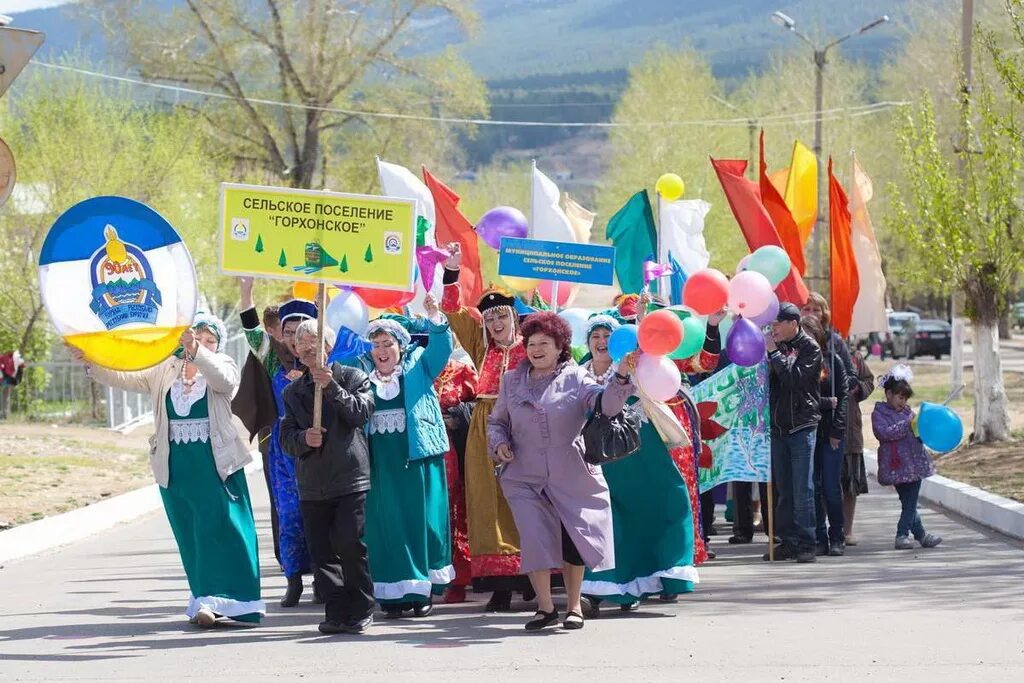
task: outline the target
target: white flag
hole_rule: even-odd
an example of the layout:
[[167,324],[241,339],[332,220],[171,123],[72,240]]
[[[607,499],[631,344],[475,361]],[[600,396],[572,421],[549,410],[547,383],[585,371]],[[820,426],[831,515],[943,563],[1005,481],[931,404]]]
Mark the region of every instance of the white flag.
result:
[[854,158],[854,179],[850,201],[852,244],[859,277],[860,289],[853,310],[850,334],[866,334],[872,332],[883,332],[888,330],[885,298],[887,283],[882,270],[880,253],[867,206],[873,195],[873,188],[870,180]]
[[681,267],[687,276],[707,267],[710,257],[704,238],[704,219],[711,207],[708,202],[698,199],[670,201],[661,200],[659,208],[659,238],[660,246],[658,262],[664,264],[670,263],[669,256]]
[[596,214],[590,211],[573,200],[567,193],[563,195],[563,209],[570,223],[577,238],[577,242],[586,244],[590,243],[592,233],[592,229]]
[[569,219],[560,206],[560,191],[556,184],[534,166],[532,182],[531,238],[536,239],[563,242],[577,242],[576,234]]
[[[416,215],[425,219],[429,225],[425,238],[425,245],[435,245],[435,227],[436,215],[433,197],[426,185],[414,174],[403,166],[383,161],[378,156],[377,161],[378,173],[383,194],[392,197],[416,200]],[[421,279],[417,279],[415,286],[416,290],[414,299],[408,304],[410,311],[417,314],[424,314],[423,300],[426,294]],[[432,292],[439,303],[443,294],[443,265],[438,265],[434,276]]]

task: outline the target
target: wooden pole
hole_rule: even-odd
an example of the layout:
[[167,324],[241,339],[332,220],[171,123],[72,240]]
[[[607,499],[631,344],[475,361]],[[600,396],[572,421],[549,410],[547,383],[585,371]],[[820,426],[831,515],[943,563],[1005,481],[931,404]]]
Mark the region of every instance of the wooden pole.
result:
[[[324,348],[324,333],[326,302],[326,284],[322,282],[318,285],[317,302],[318,309],[317,322],[317,336],[318,340],[317,359],[318,367],[323,367],[325,363]],[[322,418],[323,398],[322,389],[317,386],[314,393],[313,419],[312,428],[316,430],[320,429],[322,425]]]

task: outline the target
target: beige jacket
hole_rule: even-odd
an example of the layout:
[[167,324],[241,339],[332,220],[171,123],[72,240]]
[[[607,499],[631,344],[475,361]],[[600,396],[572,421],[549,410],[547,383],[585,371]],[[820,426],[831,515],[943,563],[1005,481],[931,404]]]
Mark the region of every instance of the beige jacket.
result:
[[[252,456],[241,435],[245,429],[231,411],[231,400],[240,383],[240,373],[234,360],[226,354],[214,353],[200,345],[194,363],[207,382],[207,397],[210,421],[210,439],[217,470],[222,480],[241,469],[252,460]],[[89,374],[100,383],[129,391],[151,394],[156,433],[150,438],[150,462],[155,480],[162,487],[167,488],[169,479],[169,423],[166,405],[166,396],[172,385],[180,377],[183,360],[173,357],[152,368],[135,372],[118,372],[94,366],[89,367]]]

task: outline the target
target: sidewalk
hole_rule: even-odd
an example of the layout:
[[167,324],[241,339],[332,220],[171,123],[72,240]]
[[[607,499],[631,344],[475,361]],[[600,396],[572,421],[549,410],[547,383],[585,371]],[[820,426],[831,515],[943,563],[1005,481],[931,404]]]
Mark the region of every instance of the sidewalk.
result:
[[164,515],[158,511],[57,551],[8,563],[0,572],[0,680],[169,680],[231,678],[239,680],[289,679],[426,680],[646,681],[650,680],[787,681],[995,681],[1024,680],[1024,553],[1019,545],[929,509],[924,512],[925,526],[947,539],[937,550],[893,551],[892,544],[899,504],[891,490],[872,485],[872,493],[860,499],[856,533],[862,543],[842,558],[820,558],[816,565],[766,564],[759,559],[765,545],[727,546],[727,528],[712,541],[719,558],[702,568],[698,591],[674,604],[649,603],[630,616],[611,610],[580,632],[525,633],[522,626],[530,614],[483,615],[481,594],[470,604],[437,607],[433,618],[379,623],[364,637],[322,638],[314,630],[323,612],[308,603],[309,589],[299,608],[284,611],[276,606],[285,585],[271,557],[264,484],[259,474],[249,479],[258,516],[269,616],[259,628],[225,627],[201,633],[181,617],[188,591]]

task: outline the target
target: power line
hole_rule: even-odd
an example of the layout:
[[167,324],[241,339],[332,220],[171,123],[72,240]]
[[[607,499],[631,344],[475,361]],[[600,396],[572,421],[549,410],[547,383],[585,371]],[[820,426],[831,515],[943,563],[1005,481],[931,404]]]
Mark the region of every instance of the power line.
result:
[[[895,107],[907,105],[908,101],[889,101],[820,111],[820,116],[811,111],[743,118],[638,122],[564,122],[522,121],[450,117],[368,111],[279,101],[261,98],[246,97],[246,101],[253,104],[303,110],[312,110],[360,117],[429,122],[458,125],[526,127],[595,128],[658,128],[688,126],[749,126],[753,120],[762,125],[787,125],[841,119],[837,114],[847,113],[853,116],[873,115]],[[40,61],[31,62],[46,68],[144,87],[211,98],[235,101],[236,97],[226,94],[120,76]]]

